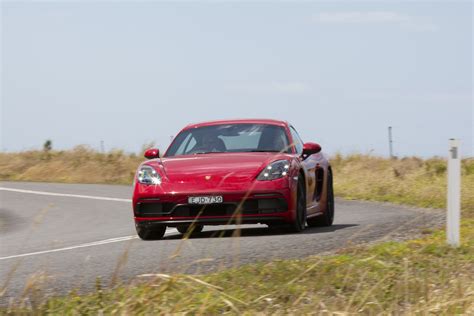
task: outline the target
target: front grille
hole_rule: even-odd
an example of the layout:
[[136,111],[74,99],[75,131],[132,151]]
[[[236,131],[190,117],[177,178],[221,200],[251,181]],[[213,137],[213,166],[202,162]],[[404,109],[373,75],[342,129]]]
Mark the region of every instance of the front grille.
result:
[[175,206],[175,204],[173,203],[139,203],[137,209],[137,213],[143,216],[154,216],[152,215],[159,216],[166,215],[170,214]]
[[171,203],[139,203],[136,211],[138,216],[162,216],[185,217],[208,216],[232,216],[236,211],[239,206],[241,215],[262,214],[269,214],[287,211],[288,207],[285,199],[281,198],[271,198],[269,199],[249,199],[242,203],[237,202],[217,204],[201,205],[180,204],[182,205]]
[[199,215],[202,216],[222,216],[231,215],[234,213],[236,206],[235,204],[230,204],[224,203],[222,204],[198,205],[185,205],[177,206],[173,212],[173,216],[180,216],[184,217],[186,216],[190,216],[194,217]]

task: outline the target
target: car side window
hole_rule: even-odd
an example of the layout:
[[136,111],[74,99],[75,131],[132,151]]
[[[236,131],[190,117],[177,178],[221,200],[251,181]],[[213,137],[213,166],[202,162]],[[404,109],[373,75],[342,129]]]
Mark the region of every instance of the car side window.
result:
[[293,143],[295,147],[298,154],[302,154],[303,152],[303,142],[300,137],[296,130],[291,126],[290,125],[291,136],[292,134]]
[[176,151],[175,155],[182,155],[188,152],[193,148],[196,143],[196,141],[192,134],[193,133],[188,133]]
[[191,137],[187,143],[187,144],[186,148],[184,152],[185,154],[189,153],[193,148],[194,150],[194,148],[197,143],[196,139],[193,137],[192,138]]

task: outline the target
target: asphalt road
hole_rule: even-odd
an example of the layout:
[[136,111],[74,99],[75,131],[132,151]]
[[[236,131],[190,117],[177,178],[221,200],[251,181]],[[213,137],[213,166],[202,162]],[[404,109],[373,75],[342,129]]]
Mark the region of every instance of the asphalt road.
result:
[[241,237],[233,237],[233,227],[209,226],[198,236],[185,240],[173,229],[168,229],[165,239],[156,241],[142,241],[136,238],[131,209],[131,186],[33,183],[5,182],[0,184],[0,294],[0,303],[5,304],[14,297],[27,297],[32,295],[31,289],[38,286],[44,294],[64,293],[74,289],[86,291],[94,288],[97,277],[101,278],[102,284],[108,286],[117,281],[127,281],[141,274],[178,272],[203,273],[252,262],[288,258],[298,258],[330,252],[356,244],[381,240],[406,238],[424,229],[439,225],[443,216],[439,211],[423,210],[390,205],[386,204],[337,200],[335,224],[329,228],[311,228],[299,234],[277,234],[267,229],[264,225],[242,226]]

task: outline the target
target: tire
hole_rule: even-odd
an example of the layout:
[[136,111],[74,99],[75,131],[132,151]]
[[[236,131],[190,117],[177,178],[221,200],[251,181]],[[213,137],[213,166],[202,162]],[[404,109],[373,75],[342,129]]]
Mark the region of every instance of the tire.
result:
[[[193,225],[181,225],[177,226],[178,233],[179,232],[184,235],[185,234],[186,234],[191,227]],[[204,226],[202,225],[194,225],[193,230],[191,234],[197,234],[201,232],[202,232]]]
[[329,168],[328,176],[327,195],[327,199],[326,212],[319,216],[312,218],[308,218],[307,221],[309,227],[325,227],[333,225],[335,210],[334,196],[333,185],[333,177],[332,172]]
[[143,240],[158,240],[163,238],[166,230],[166,226],[164,225],[155,225],[151,227],[147,227],[143,225],[136,225],[136,230],[139,237]]
[[294,222],[290,224],[286,227],[289,232],[300,232],[304,230],[306,225],[306,219],[307,221],[306,214],[306,192],[305,185],[301,178],[300,178],[298,182],[297,196],[296,215]]

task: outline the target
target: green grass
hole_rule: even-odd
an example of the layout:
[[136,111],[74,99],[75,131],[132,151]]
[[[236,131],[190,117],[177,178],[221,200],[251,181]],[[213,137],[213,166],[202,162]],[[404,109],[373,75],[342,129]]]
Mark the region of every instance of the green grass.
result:
[[[329,256],[317,256],[299,260],[284,260],[253,264],[202,276],[176,275],[158,275],[140,278],[141,282],[121,285],[113,289],[102,289],[98,281],[96,292],[86,295],[79,295],[72,293],[68,296],[39,300],[29,305],[16,304],[0,313],[24,313],[67,315],[92,314],[172,314],[176,313],[205,314],[229,313],[234,314],[329,314],[333,313],[352,314],[407,314],[432,315],[474,314],[474,159],[465,159],[462,164],[462,205],[463,209],[462,246],[456,249],[446,246],[443,229],[429,233],[424,238],[403,242],[387,242],[367,247],[354,247]],[[444,208],[446,197],[446,161],[436,158],[425,160],[414,158],[391,160],[366,155],[336,156],[332,160],[335,177],[335,192],[344,198],[380,201],[434,208]],[[0,154],[0,178],[10,180],[130,184],[135,168],[142,159],[119,151],[101,154],[83,147],[68,152]],[[35,292],[32,284],[26,292]]]

